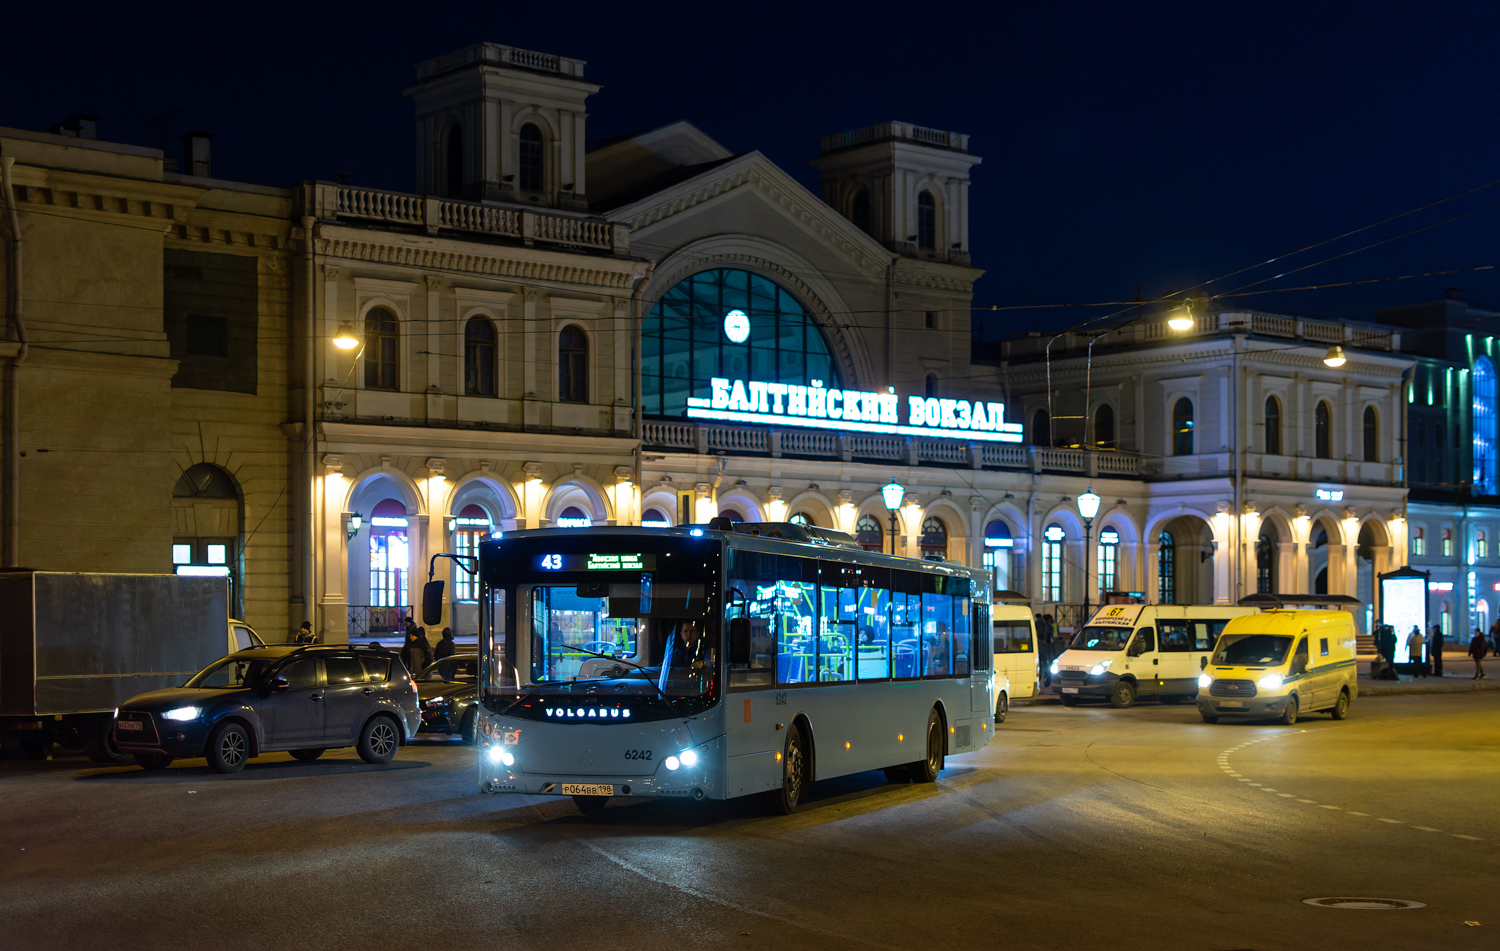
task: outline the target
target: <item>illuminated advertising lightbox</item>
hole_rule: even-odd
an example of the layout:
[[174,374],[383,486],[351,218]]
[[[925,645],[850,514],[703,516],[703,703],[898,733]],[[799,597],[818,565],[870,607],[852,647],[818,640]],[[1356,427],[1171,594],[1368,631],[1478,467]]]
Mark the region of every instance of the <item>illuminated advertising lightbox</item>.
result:
[[981,441],[1022,443],[1022,424],[1004,421],[1004,403],[909,396],[826,387],[816,379],[810,386],[712,378],[710,397],[688,397],[686,415],[693,418],[883,434],[932,436]]
[[1383,623],[1393,626],[1396,639],[1394,663],[1406,663],[1410,661],[1407,637],[1415,626],[1427,634],[1427,582],[1424,576],[1399,576],[1381,578],[1381,614]]

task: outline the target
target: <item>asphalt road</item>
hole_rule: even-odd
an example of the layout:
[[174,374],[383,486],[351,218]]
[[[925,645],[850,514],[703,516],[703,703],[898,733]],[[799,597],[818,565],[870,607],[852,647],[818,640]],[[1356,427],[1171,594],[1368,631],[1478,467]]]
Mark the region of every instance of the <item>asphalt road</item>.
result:
[[[586,820],[564,799],[481,797],[474,792],[473,750],[444,742],[413,744],[389,768],[368,767],[346,750],[309,765],[273,753],[229,778],[210,773],[200,759],[149,775],[133,767],[104,769],[67,754],[51,762],[0,761],[0,947],[28,948],[280,948],[712,949],[1029,948],[1088,949],[1494,949],[1500,941],[1500,693],[1363,698],[1343,724],[1316,715],[1291,728],[1262,724],[1203,725],[1192,706],[1017,707],[987,750],[951,759],[936,786],[888,785],[878,772],[817,784],[801,813],[773,818],[754,800],[719,803],[647,802],[611,806],[601,819]],[[1313,907],[1304,898],[1369,897],[1421,901],[1424,909],[1368,911]]]

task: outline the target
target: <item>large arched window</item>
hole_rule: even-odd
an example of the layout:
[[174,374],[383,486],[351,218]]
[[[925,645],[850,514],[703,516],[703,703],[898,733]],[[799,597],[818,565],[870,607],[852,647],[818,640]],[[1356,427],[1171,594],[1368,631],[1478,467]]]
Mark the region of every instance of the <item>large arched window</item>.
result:
[[868,234],[871,228],[870,217],[870,196],[868,191],[861,188],[853,194],[850,204],[850,220],[858,228]]
[[1327,401],[1319,401],[1315,408],[1315,437],[1314,442],[1315,454],[1317,458],[1332,458],[1331,410]]
[[994,590],[1009,590],[1012,586],[1011,575],[1014,540],[1009,526],[1003,520],[995,519],[986,525],[984,535],[983,565],[991,570]]
[[484,316],[474,316],[467,321],[465,327],[465,395],[492,397],[496,395],[495,373],[496,355],[494,325]]
[[1065,595],[1064,550],[1066,539],[1065,531],[1059,525],[1053,524],[1047,527],[1043,534],[1041,574],[1042,582],[1042,600],[1051,603],[1061,603]]
[[444,192],[448,197],[461,198],[463,194],[464,174],[464,148],[462,127],[456,124],[448,130],[445,145],[445,171]]
[[939,561],[946,561],[948,553],[948,534],[945,524],[937,517],[927,517],[922,523],[922,533],[920,539],[921,554],[924,560]]
[[711,397],[711,378],[809,386],[816,380],[826,387],[841,386],[839,374],[826,341],[807,309],[790,293],[767,278],[743,270],[717,269],[698,273],[669,288],[642,324],[642,408],[646,415],[685,416],[688,397]]
[[1104,528],[1100,533],[1097,551],[1097,576],[1100,603],[1103,603],[1107,594],[1117,589],[1118,581],[1118,552],[1120,540],[1118,530],[1111,528]]
[[229,580],[230,611],[237,617],[243,617],[243,600],[240,543],[242,524],[239,492],[233,477],[215,465],[200,463],[186,469],[176,482],[172,494],[173,523],[178,534],[174,534],[171,551],[174,573],[182,575],[226,576]]
[[1378,429],[1378,420],[1376,412],[1373,406],[1366,406],[1363,412],[1363,457],[1366,462],[1379,462]]
[[[451,551],[462,558],[473,558],[476,565],[480,543],[489,537],[493,527],[488,513],[480,505],[468,504],[453,518]],[[476,577],[461,569],[453,573],[452,596],[454,602],[470,602],[478,599],[478,581]]]
[[398,326],[395,317],[386,309],[377,307],[371,309],[365,316],[365,349],[363,358],[365,367],[365,388],[370,389],[399,390],[398,365]]
[[1168,532],[1162,531],[1158,537],[1158,604],[1175,604],[1175,538]]
[[555,526],[563,528],[589,528],[592,524],[592,517],[584,510],[576,506],[566,506],[558,515],[555,521]]
[[539,128],[533,123],[525,123],[519,131],[518,177],[518,188],[524,192],[544,192],[544,160],[543,137]]
[[1276,568],[1279,551],[1279,535],[1272,525],[1263,522],[1255,547],[1257,574],[1256,593],[1276,593]]
[[1093,436],[1095,445],[1104,448],[1114,448],[1116,444],[1115,427],[1115,416],[1113,408],[1108,404],[1101,404],[1095,411]]
[[1482,495],[1496,495],[1500,482],[1497,477],[1496,386],[1495,370],[1489,358],[1481,356],[1476,360],[1473,371],[1473,402],[1472,411],[1473,437],[1473,492]]
[[859,517],[855,525],[856,538],[861,547],[868,551],[879,552],[883,550],[884,544],[883,531],[880,522],[872,515],[866,514]]
[[584,332],[574,324],[563,328],[559,336],[559,399],[564,402],[588,403],[588,343]]
[[369,606],[380,608],[396,608],[400,614],[410,609],[410,557],[408,535],[409,522],[405,504],[393,499],[384,499],[375,506],[369,518]]
[[1282,439],[1281,435],[1282,413],[1280,401],[1275,395],[1267,397],[1264,408],[1265,429],[1264,434],[1265,441],[1264,452],[1270,455],[1280,455],[1282,451]]
[[919,250],[926,251],[934,251],[936,247],[936,201],[930,192],[924,190],[918,194],[917,209],[917,245]]
[[1172,423],[1172,435],[1173,455],[1190,455],[1194,453],[1194,417],[1192,401],[1186,397],[1178,398],[1174,405]]

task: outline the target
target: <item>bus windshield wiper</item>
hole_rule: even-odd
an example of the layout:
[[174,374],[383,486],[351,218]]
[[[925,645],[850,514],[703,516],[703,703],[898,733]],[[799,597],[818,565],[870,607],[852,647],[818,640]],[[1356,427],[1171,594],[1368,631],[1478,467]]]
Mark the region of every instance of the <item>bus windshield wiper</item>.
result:
[[[549,681],[537,684],[529,691],[518,697],[498,713],[504,716],[510,709],[528,699],[543,688],[550,686],[569,686],[576,683],[589,683],[598,682],[608,678],[589,678],[581,681],[576,679],[569,681]],[[592,651],[577,646],[574,650],[603,659],[611,660],[620,665],[647,673],[650,669],[612,656]],[[676,713],[671,699],[664,691],[649,675],[642,678],[654,688],[671,713]]]
[[[610,660],[620,665],[644,672],[648,672],[649,668],[626,661],[612,655],[607,655],[578,646],[575,650],[598,658]],[[664,691],[663,687],[651,678],[648,674],[644,679],[654,687],[661,698],[668,706],[669,711],[675,712],[672,706],[672,700]],[[666,665],[663,663],[663,680],[665,680]],[[670,643],[669,641],[668,654],[670,660]]]

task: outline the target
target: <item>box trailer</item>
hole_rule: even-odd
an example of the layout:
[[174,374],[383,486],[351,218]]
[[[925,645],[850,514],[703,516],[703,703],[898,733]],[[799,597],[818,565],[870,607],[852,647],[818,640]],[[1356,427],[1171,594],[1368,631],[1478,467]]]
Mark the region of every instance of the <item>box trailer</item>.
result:
[[76,573],[0,569],[0,740],[6,749],[41,757],[55,743],[84,750],[101,763],[120,760],[112,739],[113,711],[123,700],[143,692],[178,685],[225,653],[261,643],[249,626],[230,618],[228,582],[226,578],[167,575]]

